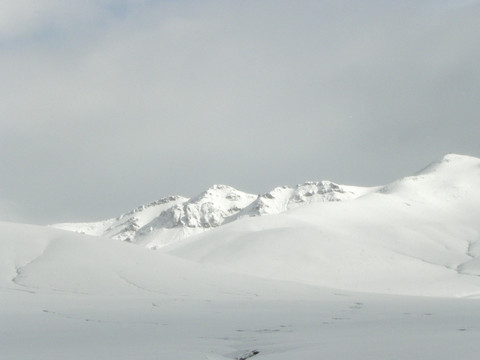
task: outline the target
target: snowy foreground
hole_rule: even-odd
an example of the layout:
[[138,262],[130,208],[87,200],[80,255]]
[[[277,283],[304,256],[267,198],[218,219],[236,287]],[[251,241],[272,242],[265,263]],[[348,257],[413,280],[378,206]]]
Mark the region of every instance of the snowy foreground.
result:
[[260,351],[256,359],[477,359],[480,351],[480,302],[470,299],[396,296],[350,292],[246,276],[188,262],[130,244],[24,225],[1,224],[0,359],[237,359],[252,350]]
[[[356,193],[353,198],[340,201],[312,201],[263,216],[239,216],[212,229],[194,234],[153,251],[138,243],[44,227],[19,224],[0,223],[0,359],[281,359],[477,359],[480,349],[480,204],[480,159],[450,155],[415,175],[386,186]],[[245,211],[254,209],[243,202]]]

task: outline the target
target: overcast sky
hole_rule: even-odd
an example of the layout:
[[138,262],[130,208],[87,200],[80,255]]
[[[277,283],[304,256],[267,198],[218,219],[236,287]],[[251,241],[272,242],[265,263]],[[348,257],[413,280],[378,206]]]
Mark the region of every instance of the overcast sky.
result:
[[480,1],[450,0],[275,1],[35,0],[0,0],[0,219],[42,224],[66,221],[86,221],[114,217],[138,205],[174,194],[191,196],[216,183],[224,183],[252,193],[263,193],[278,185],[293,185],[309,180],[327,180],[354,185],[380,185],[408,175],[451,152],[480,156]]

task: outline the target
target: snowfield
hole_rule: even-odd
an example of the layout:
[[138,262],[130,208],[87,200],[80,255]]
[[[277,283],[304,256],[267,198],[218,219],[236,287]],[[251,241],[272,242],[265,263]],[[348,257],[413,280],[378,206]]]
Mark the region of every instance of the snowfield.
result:
[[194,198],[172,197],[149,204],[117,218],[96,223],[54,225],[64,230],[22,224],[0,223],[0,359],[242,359],[477,359],[480,352],[480,221],[480,159],[457,155],[449,155],[416,174],[388,185],[372,188],[349,187],[327,182],[308,182],[293,188],[282,187],[260,196],[243,193],[226,185],[216,185]]

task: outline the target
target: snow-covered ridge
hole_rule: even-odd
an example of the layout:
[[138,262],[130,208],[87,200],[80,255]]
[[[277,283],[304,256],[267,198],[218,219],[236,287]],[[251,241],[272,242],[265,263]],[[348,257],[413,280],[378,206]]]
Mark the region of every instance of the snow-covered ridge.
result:
[[52,225],[55,228],[81,233],[94,236],[106,236],[117,240],[126,241],[132,241],[135,237],[136,233],[163,213],[165,210],[175,206],[176,204],[184,202],[189,199],[179,196],[170,196],[138,207],[130,211],[115,218],[105,220],[97,222],[87,223],[64,223]]
[[450,197],[456,197],[464,195],[466,191],[476,190],[471,184],[478,180],[480,168],[480,159],[466,155],[448,154],[438,161],[432,163],[412,176],[408,176],[384,186],[378,190],[379,193],[400,196],[406,199],[413,199],[419,201],[428,201],[430,202],[444,199]]
[[[236,272],[280,280],[352,290],[390,293],[392,284],[396,287],[395,293],[431,296],[480,296],[480,159],[455,155],[449,155],[416,174],[363,194],[351,190],[353,201],[315,201],[306,206],[299,206],[275,215],[240,219],[233,223],[165,248],[164,252],[196,262],[219,266]],[[299,191],[308,199],[318,195],[314,188],[331,195],[330,200],[340,196],[347,196],[345,188],[323,184],[307,184],[308,192]],[[281,199],[288,191],[290,200],[293,189],[280,188],[263,197],[262,201]],[[273,204],[281,204],[288,208],[288,201]],[[265,209],[276,211],[273,206]]]
[[236,218],[243,216],[258,216],[270,214],[277,214],[315,202],[322,202],[337,201],[352,200],[372,190],[372,188],[367,188],[339,185],[329,181],[322,181],[320,182],[307,182],[298,185],[293,188],[285,186],[276,188],[269,192],[262,195],[259,195],[257,199],[240,212]]
[[[241,359],[259,352],[258,358],[293,359],[366,359],[377,358],[437,359],[476,359],[480,346],[475,342],[480,314],[478,304],[480,290],[480,159],[449,156],[417,174],[377,189],[362,190],[323,182],[278,188],[258,198],[224,186],[214,186],[193,199],[172,197],[143,206],[117,218],[92,224],[72,224],[89,231],[134,234],[133,242],[151,247],[161,246],[163,241],[183,240],[154,252],[125,242],[23,224],[0,223],[0,317],[7,330],[0,352],[10,359],[45,358],[94,358],[111,359],[152,358],[152,353],[167,359]],[[284,212],[268,216],[249,211],[250,204],[266,204],[268,199],[272,207],[263,210]],[[167,214],[174,216],[162,224],[162,217]],[[203,217],[213,210],[220,215]],[[400,293],[422,297],[399,297]],[[311,199],[309,205],[296,206]]]
[[215,228],[246,218],[280,214],[313,204],[351,201],[360,198],[382,196],[388,196],[392,199],[400,199],[409,204],[420,203],[443,204],[447,201],[464,196],[472,196],[468,193],[476,187],[472,183],[479,174],[480,160],[476,158],[462,155],[449,154],[413,175],[406,177],[384,186],[370,188],[340,185],[329,181],[307,182],[291,187],[286,186],[278,187],[264,194],[258,195],[246,193],[226,185],[214,185],[198,195],[191,198],[172,196],[139,207],[116,218],[90,223],[68,223],[51,225],[56,228],[97,236],[105,236],[118,240],[131,242],[153,249],[160,248]]
[[246,193],[226,185],[214,185],[198,195],[191,198],[187,198],[180,196],[173,196],[140,206],[133,210],[116,218],[90,223],[65,223],[51,225],[55,228],[96,236],[105,236],[118,240],[131,242],[140,244],[149,248],[158,248],[230,222],[236,221],[240,218],[277,214],[315,202],[341,201],[354,199],[370,191],[372,188],[365,188],[339,185],[329,181],[308,182],[292,187],[283,186],[261,195],[257,195]]

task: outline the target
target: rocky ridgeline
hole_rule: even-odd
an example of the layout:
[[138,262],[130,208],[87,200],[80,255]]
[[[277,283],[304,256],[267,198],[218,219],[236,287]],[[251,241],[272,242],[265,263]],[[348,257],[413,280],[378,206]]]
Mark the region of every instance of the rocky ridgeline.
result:
[[[141,243],[149,247],[155,247],[162,246],[200,232],[246,217],[261,216],[280,213],[315,202],[352,200],[365,192],[365,188],[343,186],[327,181],[320,182],[308,182],[292,187],[283,186],[261,195],[256,195],[243,192],[226,185],[215,185],[198,195],[189,199],[181,196],[171,196],[139,207],[116,218],[94,223],[75,224],[75,223],[53,225],[53,227],[92,235],[109,237],[117,240]],[[156,245],[152,246],[153,241]]]

